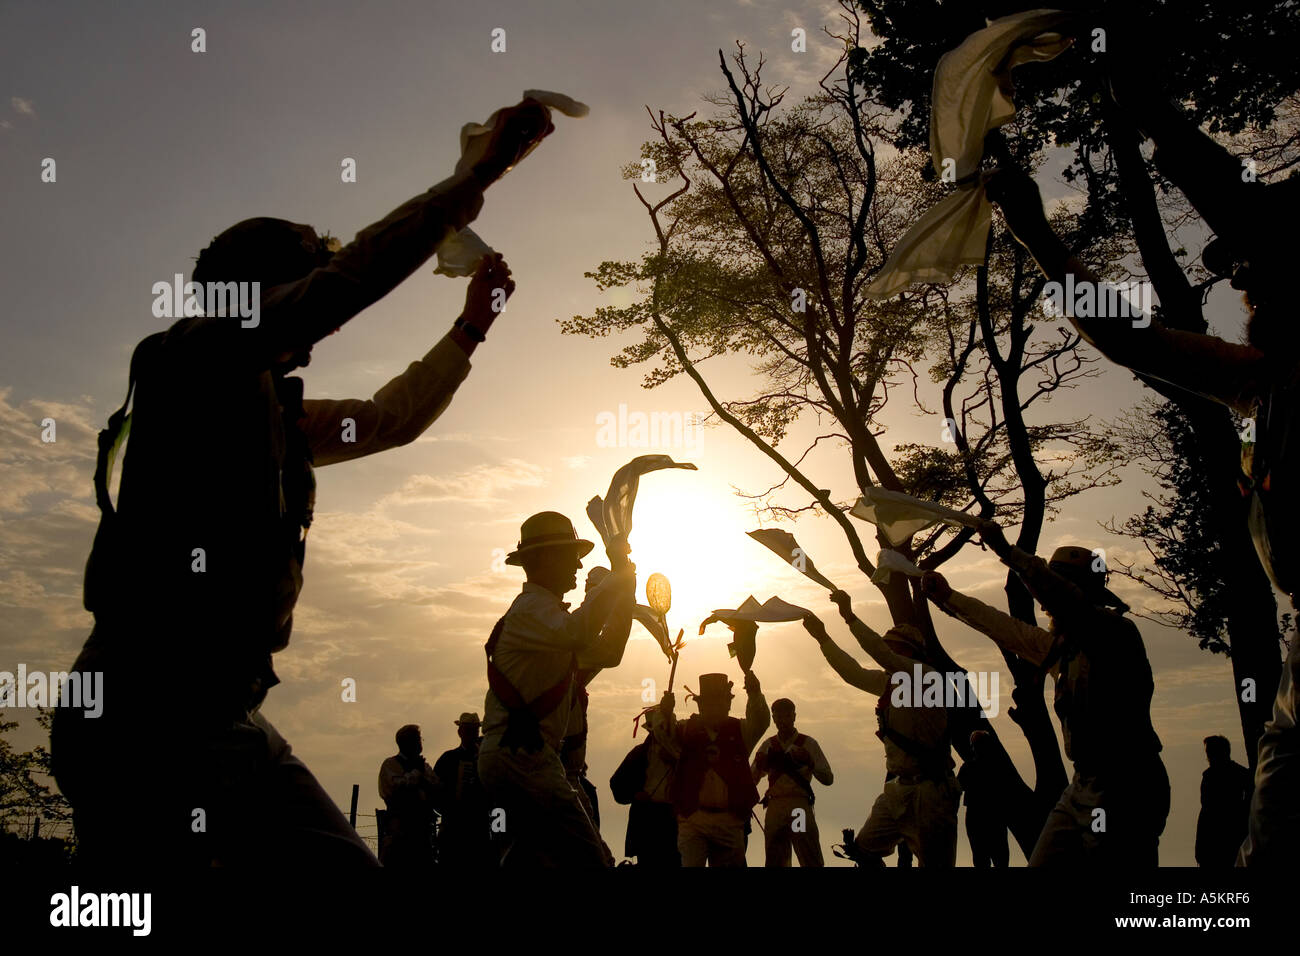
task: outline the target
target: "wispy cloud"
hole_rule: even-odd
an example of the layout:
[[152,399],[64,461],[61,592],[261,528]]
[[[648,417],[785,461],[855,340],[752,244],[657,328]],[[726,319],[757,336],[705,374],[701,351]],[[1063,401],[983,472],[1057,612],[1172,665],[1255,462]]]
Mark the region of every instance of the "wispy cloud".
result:
[[11,106],[18,114],[35,118],[37,114],[34,105],[31,100],[14,95],[11,99]]
[[504,493],[527,487],[539,487],[545,484],[545,468],[519,459],[506,459],[495,463],[484,463],[467,470],[449,476],[417,475],[411,477],[397,490],[380,499],[378,506],[383,509],[395,506],[452,502],[484,507],[505,504]]

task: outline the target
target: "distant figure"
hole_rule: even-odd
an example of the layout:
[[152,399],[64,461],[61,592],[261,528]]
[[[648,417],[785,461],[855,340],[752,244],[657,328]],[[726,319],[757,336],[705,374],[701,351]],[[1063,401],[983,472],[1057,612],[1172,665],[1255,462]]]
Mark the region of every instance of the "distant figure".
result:
[[796,706],[790,699],[782,698],[772,703],[771,714],[777,733],[762,743],[755,754],[752,771],[756,783],[766,775],[769,784],[761,802],[766,809],[764,822],[766,867],[790,867],[793,848],[801,867],[824,867],[825,862],[813,808],[815,797],[811,782],[814,777],[825,786],[833,784],[833,772],[816,740],[797,731],[795,726]]
[[505,558],[507,565],[522,566],[528,579],[505,615],[496,624],[486,646],[488,679],[484,736],[479,755],[479,773],[493,808],[502,810],[507,843],[502,864],[511,867],[602,867],[610,865],[606,850],[582,799],[569,783],[560,755],[562,740],[570,731],[581,671],[618,665],[635,601],[635,566],[626,559],[624,538],[611,543],[609,551],[614,570],[587,594],[581,606],[571,613],[562,598],[575,587],[581,560],[594,546],[578,536],[570,520],[557,512],[541,512],[523,522],[518,547]]
[[1199,866],[1205,868],[1226,869],[1234,866],[1240,848],[1247,833],[1254,778],[1249,769],[1230,759],[1231,745],[1226,737],[1216,735],[1205,738],[1204,745],[1209,766],[1203,773],[1201,785],[1201,809],[1198,817],[1195,844],[1195,858]]
[[[696,700],[700,712],[685,721],[677,721],[673,713],[674,695],[666,691],[660,706],[664,721],[655,725],[659,740],[678,760],[670,791],[678,826],[678,846],[684,867],[745,867],[748,820],[759,799],[748,758],[771,722],[758,678],[749,670],[743,679],[747,697],[745,719],[731,718],[732,684],[725,674],[702,674]],[[737,624],[735,630],[756,625]]]
[[[899,694],[905,680],[910,683],[918,669],[928,675],[937,671],[929,661],[923,634],[913,625],[894,625],[882,636],[855,616],[848,594],[837,590],[830,595],[860,646],[884,669],[866,669],[831,640],[821,620],[810,613],[803,623],[834,670],[850,685],[877,696],[877,734],[885,748],[886,772],[884,787],[852,845],[844,850],[863,867],[883,868],[884,858],[905,845],[924,868],[951,868],[955,866],[960,788],[954,776],[948,713],[944,706],[916,706],[910,693]],[[900,850],[899,866],[911,865]]]
[[455,722],[460,740],[460,746],[443,753],[434,764],[433,771],[439,782],[436,805],[441,817],[437,844],[439,865],[449,868],[471,870],[494,867],[495,861],[491,835],[488,799],[479,779],[477,767],[481,724],[477,713],[464,712]]
[[975,731],[970,734],[971,758],[965,761],[957,775],[966,808],[965,828],[975,868],[1008,867],[1010,857],[1007,822],[999,804],[995,783],[990,774],[986,731]]
[[433,842],[435,802],[439,781],[433,770],[422,755],[422,739],[419,726],[409,723],[395,733],[399,752],[382,762],[378,783],[379,792],[387,807],[387,823],[380,847],[379,860],[386,867],[411,870],[431,868],[435,859]]
[[[470,281],[464,310],[446,335],[424,333],[405,370],[367,399],[312,399],[294,370],[307,364],[314,345],[390,293],[480,213],[485,190],[551,131],[546,107],[529,101],[502,114],[482,160],[403,203],[340,249],[308,225],[264,217],[244,220],[221,233],[199,254],[191,279],[205,296],[189,295],[171,326],[144,339],[131,356],[128,397],[100,435],[94,485],[101,516],[85,572],[84,603],[96,620],[74,669],[102,673],[114,701],[94,720],[71,708],[56,709],[51,748],[56,781],[73,808],[80,861],[110,867],[128,859],[147,867],[376,866],[378,861],[314,777],[260,710],[278,680],[271,661],[289,642],[315,500],[314,468],[347,462],[414,442],[445,410],[470,371],[470,358],[515,287],[503,258],[488,256]],[[151,788],[141,813],[140,766],[170,754],[165,785]],[[110,495],[116,453],[128,431],[116,503]]]
[[648,868],[676,868],[682,865],[681,856],[677,846],[677,823],[670,796],[676,761],[654,731],[665,720],[657,705],[643,712],[647,739],[632,749],[611,778],[610,789],[616,802],[629,806],[624,852],[627,857],[636,858],[636,866]]

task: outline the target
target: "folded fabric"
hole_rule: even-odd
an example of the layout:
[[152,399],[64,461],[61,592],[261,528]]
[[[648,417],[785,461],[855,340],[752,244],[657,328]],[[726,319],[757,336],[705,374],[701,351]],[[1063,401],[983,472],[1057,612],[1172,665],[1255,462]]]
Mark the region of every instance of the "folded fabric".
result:
[[677,463],[668,455],[645,455],[635,458],[616,472],[612,479],[605,498],[593,497],[587,504],[586,513],[607,546],[615,537],[628,535],[632,527],[632,511],[639,485],[640,476],[657,470],[670,469],[698,470],[695,464],[689,463]]
[[901,573],[910,577],[920,577],[924,572],[916,564],[906,558],[900,553],[891,549],[886,549],[879,552],[876,563],[876,570],[871,577],[872,583],[879,585],[887,585],[892,573]]
[[800,546],[794,536],[789,532],[779,529],[760,529],[748,532],[750,537],[762,544],[807,577],[832,591],[837,590],[836,586],[816,569],[812,560]]
[[891,545],[897,547],[906,544],[913,535],[938,522],[961,526],[977,527],[980,520],[977,516],[966,514],[936,503],[922,500],[902,493],[880,488],[867,488],[849,513],[880,528]]
[[897,244],[882,269],[862,293],[869,298],[886,298],[917,282],[947,282],[961,265],[982,264],[992,211],[985,192],[984,177],[977,175],[987,133],[1015,117],[1010,70],[1026,62],[1051,60],[1069,47],[1073,39],[1056,30],[1079,19],[1079,14],[1041,8],[999,18],[944,55],[935,68],[931,101],[931,152],[935,171],[942,173],[950,159],[958,190],[926,212]]
[[632,615],[634,620],[640,623],[654,638],[670,661],[673,659],[673,648],[666,624],[651,608],[644,605],[637,604],[633,608]]
[[706,624],[718,621],[727,624],[741,622],[766,623],[787,622],[801,620],[810,613],[807,609],[790,604],[775,596],[760,605],[751,595],[736,609],[715,609],[707,620],[701,624],[701,634]]
[[[471,275],[486,256],[493,254],[491,247],[469,229],[465,229],[447,238],[438,249],[435,273],[456,277]],[[460,135],[461,156],[455,168],[456,174],[467,172],[484,156],[493,131],[503,111],[497,109],[484,124],[468,123],[463,126]],[[540,90],[525,90],[523,100],[534,100],[550,110],[557,110],[571,117],[585,117],[590,111],[588,106],[563,94]]]

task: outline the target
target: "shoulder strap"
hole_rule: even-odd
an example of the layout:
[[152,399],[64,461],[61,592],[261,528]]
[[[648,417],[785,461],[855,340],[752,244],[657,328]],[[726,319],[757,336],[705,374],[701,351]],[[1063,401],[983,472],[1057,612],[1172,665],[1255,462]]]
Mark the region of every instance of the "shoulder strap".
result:
[[129,409],[142,365],[156,353],[166,332],[158,332],[147,337],[139,343],[133,353],[129,369],[128,391],[122,406],[111,415],[105,428],[98,434],[98,453],[94,481],[97,502],[102,514],[114,514],[115,510],[109,492],[109,486],[117,453],[129,433],[131,415]]

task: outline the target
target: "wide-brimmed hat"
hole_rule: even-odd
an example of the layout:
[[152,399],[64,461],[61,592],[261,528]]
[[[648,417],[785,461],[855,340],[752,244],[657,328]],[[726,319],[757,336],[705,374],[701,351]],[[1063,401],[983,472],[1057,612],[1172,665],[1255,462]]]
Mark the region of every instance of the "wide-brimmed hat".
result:
[[716,673],[701,675],[699,681],[699,692],[696,696],[697,700],[725,698],[729,700],[735,697],[732,691],[733,682],[729,680],[726,674]]
[[1091,589],[1092,595],[1101,597],[1101,603],[1126,609],[1129,606],[1105,586],[1107,570],[1098,570],[1093,567],[1097,557],[1090,549],[1078,546],[1061,546],[1054,551],[1048,563],[1049,569],[1057,572],[1085,589]]
[[582,558],[593,549],[594,545],[591,541],[578,538],[575,528],[570,519],[557,512],[541,512],[526,519],[521,526],[520,540],[515,550],[506,556],[505,564],[517,566],[521,564],[521,556],[527,552],[558,545],[571,545],[577,547],[577,557]]
[[456,726],[467,725],[480,725],[481,722],[476,712],[463,712],[455,722]]

